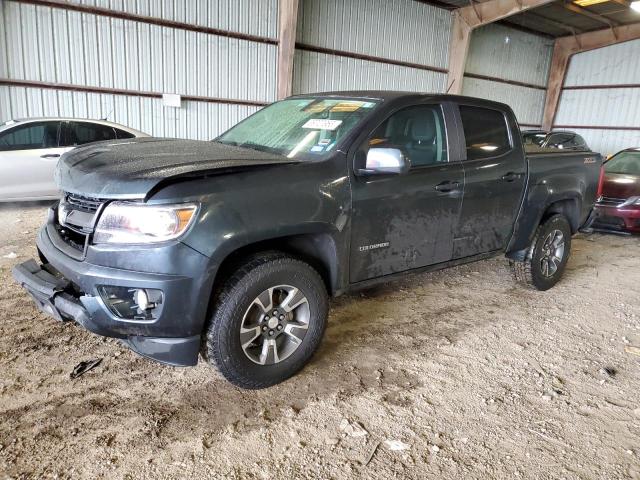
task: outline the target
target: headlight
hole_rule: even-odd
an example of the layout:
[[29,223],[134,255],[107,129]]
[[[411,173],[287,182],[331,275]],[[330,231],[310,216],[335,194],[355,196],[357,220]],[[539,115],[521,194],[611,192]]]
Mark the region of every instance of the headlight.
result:
[[133,244],[162,242],[178,238],[188,229],[195,217],[197,205],[193,204],[161,205],[153,205],[123,202],[109,203],[101,214],[93,238],[94,243],[116,243]]

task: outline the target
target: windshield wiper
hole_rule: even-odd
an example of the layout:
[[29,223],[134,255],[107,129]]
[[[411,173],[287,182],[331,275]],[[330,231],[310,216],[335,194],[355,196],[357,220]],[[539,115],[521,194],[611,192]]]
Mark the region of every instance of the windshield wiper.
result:
[[238,145],[238,146],[252,149],[260,151],[270,152],[271,153],[282,154],[282,150],[274,148],[252,142],[245,142]]

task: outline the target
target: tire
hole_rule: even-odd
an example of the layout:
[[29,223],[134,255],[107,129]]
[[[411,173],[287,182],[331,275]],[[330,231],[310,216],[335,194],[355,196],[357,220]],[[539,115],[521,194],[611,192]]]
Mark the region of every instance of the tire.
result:
[[[547,290],[554,286],[561,278],[565,269],[570,254],[571,244],[571,228],[566,218],[559,213],[550,217],[539,226],[531,246],[524,262],[510,261],[510,265],[515,279],[521,283],[541,291]],[[561,243],[563,247],[560,255],[558,247]],[[562,239],[558,236],[555,232],[560,232]],[[548,244],[550,238],[553,243]]]
[[[241,264],[225,282],[214,300],[214,309],[203,338],[202,353],[206,360],[215,366],[227,380],[237,386],[248,389],[266,388],[286,380],[302,369],[318,348],[326,327],[328,312],[328,295],[322,278],[311,266],[295,258],[275,252],[254,257]],[[290,311],[285,309],[301,302]],[[278,315],[272,315],[278,309]]]

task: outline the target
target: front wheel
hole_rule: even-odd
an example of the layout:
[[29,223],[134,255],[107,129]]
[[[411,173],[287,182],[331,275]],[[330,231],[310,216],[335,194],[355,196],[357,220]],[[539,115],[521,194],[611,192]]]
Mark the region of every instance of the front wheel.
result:
[[319,345],[325,329],[328,313],[328,297],[324,283],[318,273],[309,265],[297,259],[278,253],[267,253],[246,262],[226,281],[216,299],[213,315],[207,328],[203,345],[203,354],[209,362],[215,364],[226,379],[238,386],[251,389],[264,388],[283,381],[298,372],[309,360]]
[[516,280],[542,291],[550,289],[561,279],[569,257],[571,246],[571,229],[567,220],[564,216],[557,214],[550,217],[538,227],[534,240],[526,258],[523,262],[510,261],[513,274]]

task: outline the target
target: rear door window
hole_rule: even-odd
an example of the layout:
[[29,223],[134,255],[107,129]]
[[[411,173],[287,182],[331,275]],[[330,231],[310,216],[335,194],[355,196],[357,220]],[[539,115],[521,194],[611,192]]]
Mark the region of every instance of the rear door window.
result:
[[58,147],[58,133],[60,122],[34,122],[28,124],[16,127],[6,132],[0,134],[0,151],[41,149]]
[[116,139],[116,133],[114,128],[110,126],[85,122],[68,122],[66,125],[66,131],[64,143],[65,146],[75,146],[82,145],[93,142]]
[[504,113],[500,111],[488,108],[464,105],[459,106],[466,143],[467,159],[470,160],[494,157],[504,154],[511,150],[511,142],[508,127]]

